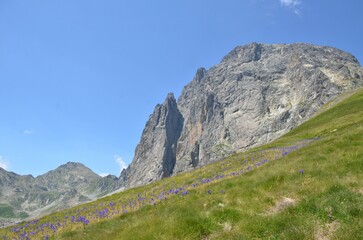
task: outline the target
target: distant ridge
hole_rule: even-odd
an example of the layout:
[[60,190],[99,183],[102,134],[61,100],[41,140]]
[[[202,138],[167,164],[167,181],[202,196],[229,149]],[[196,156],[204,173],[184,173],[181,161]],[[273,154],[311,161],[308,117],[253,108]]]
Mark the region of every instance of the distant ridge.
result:
[[62,165],[56,169],[48,172],[35,178],[30,175],[22,176],[5,170],[0,167],[0,191],[1,195],[0,204],[0,225],[20,220],[28,217],[32,217],[62,209],[93,200],[117,189],[117,178],[111,175],[103,178],[93,172],[82,164],[73,162],[69,162],[66,164]]

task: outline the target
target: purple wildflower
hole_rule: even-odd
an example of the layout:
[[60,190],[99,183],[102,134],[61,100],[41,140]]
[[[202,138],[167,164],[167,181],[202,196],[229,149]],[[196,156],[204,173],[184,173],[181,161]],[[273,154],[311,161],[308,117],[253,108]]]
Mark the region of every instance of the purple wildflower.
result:
[[85,217],[81,216],[79,216],[79,221],[83,223],[83,227],[85,228],[85,226],[89,224],[89,220]]
[[55,225],[51,224],[50,227],[53,231],[54,232],[58,231],[57,230],[57,227]]

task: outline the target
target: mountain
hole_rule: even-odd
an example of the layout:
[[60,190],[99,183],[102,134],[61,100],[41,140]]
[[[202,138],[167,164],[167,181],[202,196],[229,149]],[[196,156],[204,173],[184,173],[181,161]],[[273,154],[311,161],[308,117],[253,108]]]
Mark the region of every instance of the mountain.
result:
[[157,105],[146,124],[132,162],[121,174],[119,182],[122,186],[128,188],[142,185],[208,164],[229,155],[234,152],[248,149],[268,142],[282,135],[310,118],[323,105],[340,94],[363,85],[363,71],[357,59],[352,55],[336,48],[317,46],[306,44],[264,44],[253,43],[243,46],[238,46],[223,58],[221,62],[208,70],[200,68],[191,82],[185,86],[178,100],[174,98],[173,94],[169,94],[163,104]]
[[310,118],[326,103],[342,93],[363,86],[363,70],[356,58],[350,54],[332,47],[324,47],[305,44],[262,44],[253,43],[237,47],[224,57],[220,63],[208,70],[202,68],[198,69],[194,78],[183,90],[177,101],[171,92],[163,103],[157,105],[147,121],[139,143],[136,148],[134,159],[127,169],[123,170],[119,178],[111,175],[102,178],[80,163],[68,163],[36,178],[30,175],[23,176],[0,169],[0,225],[29,217],[34,217],[89,201],[123,189],[143,185],[215,162],[235,152],[243,151],[271,141],[294,128]]
[[117,177],[109,175],[103,178],[93,172],[82,164],[78,163],[69,162],[61,166],[56,169],[35,178],[30,175],[23,176],[10,172],[6,171],[0,167],[0,207],[1,211],[0,218],[0,223],[2,217],[2,222],[7,223],[28,217],[34,217],[38,215],[48,213],[76,205],[82,203],[93,200],[117,189]]

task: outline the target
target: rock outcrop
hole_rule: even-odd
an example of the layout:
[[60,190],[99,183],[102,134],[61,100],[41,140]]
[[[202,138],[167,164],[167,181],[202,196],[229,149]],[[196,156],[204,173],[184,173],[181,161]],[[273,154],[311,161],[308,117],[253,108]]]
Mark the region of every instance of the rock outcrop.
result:
[[251,44],[237,47],[222,59],[221,63],[207,70],[203,68],[198,69],[194,79],[185,87],[176,104],[173,96],[169,95],[163,105],[158,105],[148,121],[136,150],[134,159],[128,169],[122,172],[120,179],[122,185],[126,187],[138,186],[212,162],[236,151],[244,150],[273,140],[310,118],[320,107],[343,92],[363,85],[363,71],[357,59],[350,54],[332,47],[323,47],[306,44]]
[[122,181],[126,181],[128,186],[137,186],[167,177],[172,175],[176,162],[176,147],[183,125],[183,118],[177,106],[177,104],[173,94],[168,94],[168,95],[164,103],[156,106],[154,112],[150,116],[143,131],[140,144],[136,147],[134,159],[129,167],[122,172],[121,176]]

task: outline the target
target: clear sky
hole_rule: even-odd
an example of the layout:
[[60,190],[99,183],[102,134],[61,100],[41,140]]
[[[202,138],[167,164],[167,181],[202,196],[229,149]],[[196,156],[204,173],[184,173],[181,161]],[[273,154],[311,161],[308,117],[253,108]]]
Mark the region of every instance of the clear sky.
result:
[[163,102],[168,92],[173,92],[178,98],[184,85],[191,81],[198,67],[208,68],[216,64],[235,46],[253,42],[266,43],[284,43],[303,42],[336,47],[351,53],[363,62],[363,1],[359,0],[197,0],[172,1],[168,0],[124,0],[63,0],[59,1],[39,0],[0,0],[0,167],[21,174],[40,175],[69,161],[81,162],[99,174],[110,173],[118,176],[123,163],[129,164],[146,122],[157,103]]

